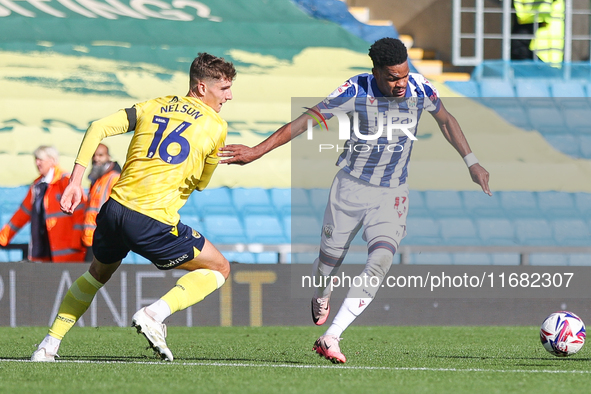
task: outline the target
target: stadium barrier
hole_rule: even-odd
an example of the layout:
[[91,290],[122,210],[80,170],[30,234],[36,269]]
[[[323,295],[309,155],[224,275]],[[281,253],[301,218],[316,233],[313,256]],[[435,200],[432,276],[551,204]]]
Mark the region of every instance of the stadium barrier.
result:
[[[550,313],[557,310],[587,310],[589,303],[589,270],[585,267],[433,266],[397,265],[391,269],[378,295],[366,312],[357,321],[357,325],[537,325]],[[173,326],[284,326],[312,324],[310,316],[310,299],[313,291],[310,279],[312,269],[310,264],[232,264],[232,271],[224,286],[200,303],[175,314],[166,323]],[[0,265],[0,326],[48,326],[57,313],[60,302],[73,281],[88,269],[88,264],[5,263]],[[108,284],[100,290],[90,308],[79,322],[79,326],[128,326],[132,315],[138,309],[153,302],[170,289],[184,272],[179,270],[160,271],[149,265],[125,265],[120,267]],[[333,305],[340,305],[347,292],[347,282],[361,273],[363,265],[350,264],[342,267],[338,277],[340,285],[333,279],[334,290],[332,300]]]

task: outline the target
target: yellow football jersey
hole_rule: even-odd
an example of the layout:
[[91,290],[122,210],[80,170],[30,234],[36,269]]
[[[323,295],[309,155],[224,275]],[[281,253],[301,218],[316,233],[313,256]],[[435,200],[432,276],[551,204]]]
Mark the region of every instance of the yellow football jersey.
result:
[[176,225],[179,220],[178,210],[184,205],[193,190],[204,190],[219,160],[217,153],[219,149],[224,146],[227,133],[227,123],[211,108],[198,99],[190,97],[167,96],[140,103],[93,123],[85,135],[76,162],[86,167],[100,141],[105,137],[135,130],[128,149],[126,160],[119,180],[112,189],[111,197],[127,207],[167,224]]

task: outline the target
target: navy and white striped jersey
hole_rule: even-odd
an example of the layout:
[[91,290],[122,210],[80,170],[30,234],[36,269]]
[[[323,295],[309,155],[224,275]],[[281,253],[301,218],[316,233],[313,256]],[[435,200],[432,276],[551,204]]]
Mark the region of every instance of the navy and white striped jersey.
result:
[[[439,111],[441,104],[437,91],[422,74],[410,73],[405,98],[383,97],[372,74],[362,74],[352,77],[317,105],[327,120],[337,111],[348,113],[350,128],[350,137],[346,142],[336,164],[352,176],[374,185],[389,187],[396,187],[406,182],[413,140],[401,130],[406,129],[409,134],[416,135],[418,122],[423,110],[435,113]],[[354,130],[356,117],[358,127],[356,134]],[[391,134],[387,135],[388,123]]]

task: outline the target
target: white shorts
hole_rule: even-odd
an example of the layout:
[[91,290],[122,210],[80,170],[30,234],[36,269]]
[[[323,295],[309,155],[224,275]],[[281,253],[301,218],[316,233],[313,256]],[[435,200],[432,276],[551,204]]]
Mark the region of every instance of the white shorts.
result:
[[404,184],[395,188],[376,186],[353,177],[341,170],[336,175],[330,190],[328,203],[324,214],[321,244],[321,251],[333,257],[341,257],[359,230],[363,227],[362,239],[370,246],[377,241],[391,241],[396,249],[406,234],[406,220],[408,212],[408,186]]

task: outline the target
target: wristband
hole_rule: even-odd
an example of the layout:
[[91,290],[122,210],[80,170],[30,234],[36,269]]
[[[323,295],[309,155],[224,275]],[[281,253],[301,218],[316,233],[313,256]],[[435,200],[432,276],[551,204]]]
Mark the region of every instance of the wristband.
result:
[[466,164],[468,168],[475,164],[480,163],[474,154],[475,153],[468,153],[463,159]]

